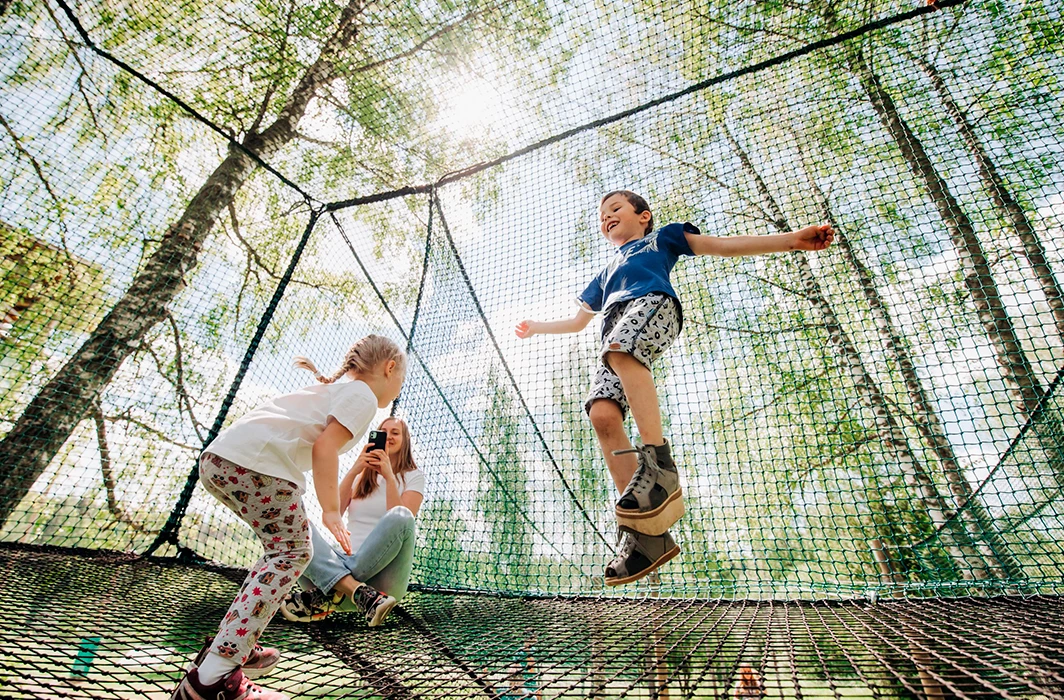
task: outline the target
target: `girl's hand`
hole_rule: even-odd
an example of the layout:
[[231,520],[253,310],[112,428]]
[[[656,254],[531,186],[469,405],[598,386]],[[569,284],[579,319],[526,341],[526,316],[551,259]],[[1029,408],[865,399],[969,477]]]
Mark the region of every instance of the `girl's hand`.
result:
[[524,339],[532,337],[536,332],[536,322],[529,320],[523,320],[515,326],[515,332],[518,337]]
[[351,555],[350,540],[350,533],[347,529],[339,512],[334,511],[332,512],[324,512],[322,518],[322,522],[325,527],[334,537],[347,555]]
[[385,450],[375,450],[369,453],[370,467],[382,475],[386,481],[393,480],[394,476],[388,455]]
[[826,224],[819,224],[806,227],[794,232],[794,249],[799,250],[818,251],[823,250],[829,247],[833,241],[835,233],[832,227]]

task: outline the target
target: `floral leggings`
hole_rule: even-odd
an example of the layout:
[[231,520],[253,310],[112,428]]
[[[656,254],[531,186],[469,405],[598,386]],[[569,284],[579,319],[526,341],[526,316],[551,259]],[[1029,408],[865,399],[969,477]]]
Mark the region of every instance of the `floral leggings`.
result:
[[200,463],[201,482],[209,492],[251,526],[263,544],[265,552],[252,568],[222,622],[213,643],[211,651],[241,664],[245,663],[256,642],[311,559],[312,551],[309,523],[301,501],[303,491],[296,484],[276,477],[266,476],[209,453],[203,453]]

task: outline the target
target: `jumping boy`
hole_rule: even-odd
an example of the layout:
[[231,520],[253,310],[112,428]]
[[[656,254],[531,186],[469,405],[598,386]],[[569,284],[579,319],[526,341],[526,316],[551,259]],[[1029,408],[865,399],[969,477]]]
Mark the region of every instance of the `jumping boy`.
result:
[[[692,223],[672,223],[655,231],[652,213],[645,199],[629,190],[606,193],[600,203],[600,230],[618,252],[578,297],[579,309],[571,319],[549,322],[521,321],[514,330],[521,339],[544,333],[573,333],[584,329],[596,313],[603,313],[601,332],[601,365],[597,367],[585,406],[615,485],[621,494],[614,509],[618,523],[618,551],[604,573],[607,585],[625,584],[642,578],[676,556],[680,550],[667,530],[684,514],[679,476],[663,432],[658,399],[650,367],[675,339],[682,327],[682,309],[668,278],[680,255],[713,255],[732,257],[800,250],[817,251],[826,249],[833,242],[834,232],[828,225],[814,225],[786,234],[720,237],[703,235]],[[630,407],[643,445],[634,449],[622,424]]]

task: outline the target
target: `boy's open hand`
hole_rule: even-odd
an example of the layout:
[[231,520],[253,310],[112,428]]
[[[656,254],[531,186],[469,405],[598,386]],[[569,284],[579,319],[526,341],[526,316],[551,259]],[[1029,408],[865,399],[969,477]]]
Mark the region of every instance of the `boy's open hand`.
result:
[[832,227],[826,224],[819,224],[806,227],[794,232],[794,250],[818,251],[823,250],[829,247],[833,241],[835,233]]
[[534,322],[529,320],[523,320],[515,326],[515,332],[518,337],[524,339],[532,337],[535,333],[534,326]]

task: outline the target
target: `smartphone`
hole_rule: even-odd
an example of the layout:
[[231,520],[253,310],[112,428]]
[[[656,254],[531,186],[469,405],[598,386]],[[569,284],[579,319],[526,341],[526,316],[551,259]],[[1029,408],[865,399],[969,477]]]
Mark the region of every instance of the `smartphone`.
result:
[[386,445],[387,435],[387,431],[373,430],[369,432],[369,438],[368,442],[369,446],[369,451],[378,450],[384,450]]

